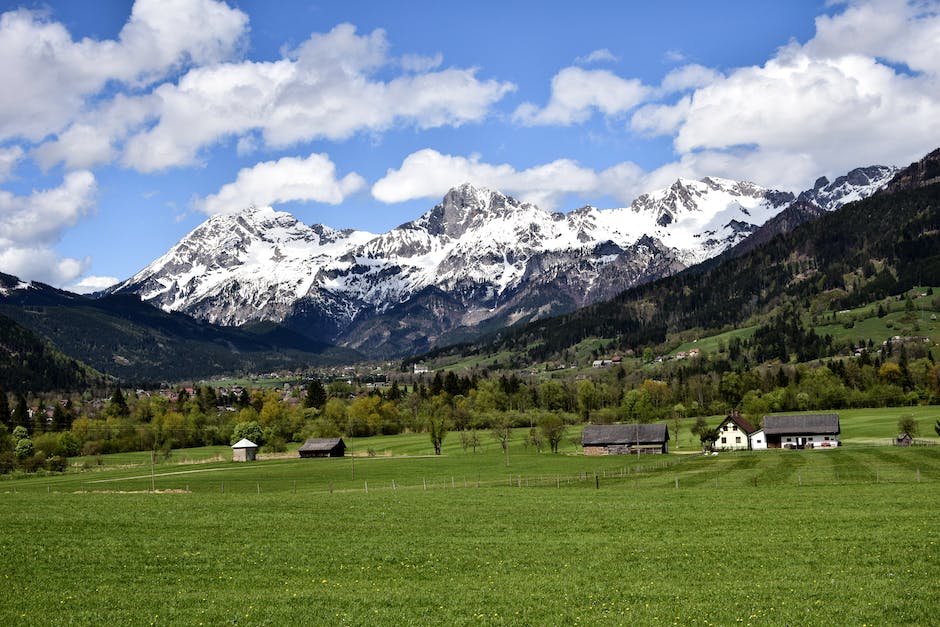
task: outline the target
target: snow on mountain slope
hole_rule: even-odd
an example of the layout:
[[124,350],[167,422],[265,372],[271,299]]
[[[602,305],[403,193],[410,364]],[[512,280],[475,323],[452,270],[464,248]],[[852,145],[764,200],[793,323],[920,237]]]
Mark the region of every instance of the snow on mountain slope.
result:
[[863,168],[857,168],[831,182],[825,177],[819,177],[811,190],[804,191],[799,195],[799,200],[807,201],[830,211],[837,209],[845,204],[866,198],[885,186],[895,175],[900,169],[896,167],[884,166],[872,166]]
[[[179,310],[217,323],[233,325],[262,320],[279,321],[321,339],[384,353],[405,350],[404,340],[431,342],[443,333],[488,322],[505,324],[555,314],[608,298],[634,285],[665,276],[731,249],[795,200],[793,194],[765,189],[751,183],[708,177],[699,181],[680,179],[667,188],[641,195],[628,207],[605,210],[587,206],[566,214],[550,212],[503,194],[465,184],[448,191],[440,203],[415,220],[378,235],[359,231],[337,231],[321,225],[305,226],[288,213],[253,207],[239,214],[211,217],[150,266],[110,291],[130,291],[167,310]],[[822,178],[808,193],[828,210],[871,193],[894,173],[889,167],[856,170],[830,184]]]
[[295,300],[306,295],[313,286],[321,269],[374,235],[359,231],[337,231],[321,226],[306,226],[287,213],[275,211],[269,207],[261,208],[252,207],[239,214],[213,216],[186,236],[165,254],[139,273],[108,291],[113,292],[132,291],[167,311],[180,310],[216,323],[235,325],[254,320],[277,320],[286,315]]

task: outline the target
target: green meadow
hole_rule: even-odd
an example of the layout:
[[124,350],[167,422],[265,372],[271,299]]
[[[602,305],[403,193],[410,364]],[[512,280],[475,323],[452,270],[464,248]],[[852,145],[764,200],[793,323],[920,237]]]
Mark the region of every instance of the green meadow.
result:
[[[464,450],[452,432],[440,457],[429,456],[426,434],[353,440],[355,458],[302,460],[291,456],[234,464],[224,447],[178,451],[163,462],[142,454],[108,457],[84,469],[82,459],[66,474],[0,480],[0,625],[101,624],[160,625],[411,624],[864,625],[935,624],[940,610],[940,527],[935,523],[940,493],[940,445],[905,448],[872,445],[897,422],[896,409],[841,414],[847,444],[839,449],[592,458],[580,455],[569,440],[556,455],[523,446],[521,432],[512,440],[508,455],[485,433],[478,451]],[[924,430],[938,408],[913,408]]]

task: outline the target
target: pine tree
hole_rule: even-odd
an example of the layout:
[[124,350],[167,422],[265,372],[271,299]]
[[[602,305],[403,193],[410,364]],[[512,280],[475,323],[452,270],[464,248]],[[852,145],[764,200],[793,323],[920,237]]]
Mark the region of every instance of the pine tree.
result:
[[303,407],[310,408],[321,409],[325,406],[327,399],[327,394],[320,380],[314,379],[308,383],[305,397],[303,403]]
[[111,397],[106,408],[106,414],[109,416],[125,418],[130,416],[130,410],[127,404],[121,388],[117,386]]
[[9,400],[5,391],[0,390],[0,423],[12,429],[13,426],[11,412],[9,405]]
[[12,414],[11,421],[14,428],[20,426],[28,429],[30,426],[29,413],[26,399],[23,394],[18,394],[16,404]]

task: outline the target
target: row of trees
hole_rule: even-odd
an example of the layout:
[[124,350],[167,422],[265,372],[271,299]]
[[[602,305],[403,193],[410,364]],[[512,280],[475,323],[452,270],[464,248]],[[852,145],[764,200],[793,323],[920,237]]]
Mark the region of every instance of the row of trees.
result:
[[137,450],[169,451],[175,448],[232,443],[249,425],[253,440],[271,450],[283,450],[289,442],[311,437],[392,435],[404,432],[428,432],[436,452],[448,431],[459,431],[462,443],[472,444],[475,433],[527,426],[533,444],[548,442],[551,448],[557,424],[680,421],[685,417],[724,414],[736,409],[758,425],[765,414],[774,412],[940,403],[940,368],[926,344],[917,340],[890,342],[881,348],[865,344],[857,357],[836,357],[812,365],[787,363],[749,367],[754,350],[790,352],[795,344],[816,345],[816,339],[793,322],[782,317],[773,319],[748,340],[732,340],[713,353],[697,358],[627,368],[622,365],[592,371],[589,377],[523,378],[516,375],[489,376],[483,371],[460,376],[449,370],[405,385],[396,381],[385,389],[356,389],[347,382],[310,381],[303,393],[254,390],[234,394],[198,385],[190,395],[184,388],[170,398],[159,395],[132,395],[116,388],[105,403],[79,394],[66,399],[0,395],[0,469],[43,466],[51,458]]

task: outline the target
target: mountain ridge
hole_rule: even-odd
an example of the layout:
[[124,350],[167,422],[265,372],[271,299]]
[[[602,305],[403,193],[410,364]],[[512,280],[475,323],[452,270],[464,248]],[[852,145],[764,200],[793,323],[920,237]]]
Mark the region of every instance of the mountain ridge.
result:
[[[699,180],[677,179],[671,186],[639,196],[629,207],[602,209],[586,206],[566,214],[547,211],[502,193],[465,183],[448,191],[439,203],[416,219],[380,234],[305,225],[289,214],[268,208],[253,208],[236,214],[210,217],[165,254],[108,293],[132,292],[166,311],[180,311],[214,323],[233,326],[262,321],[279,322],[307,336],[384,356],[395,356],[432,345],[453,334],[472,335],[474,327],[508,325],[559,314],[615,296],[619,291],[674,273],[736,247],[797,199],[794,195],[716,176]],[[873,193],[890,168],[875,166],[868,175],[845,175],[832,184],[818,182],[814,197],[825,203]]]

